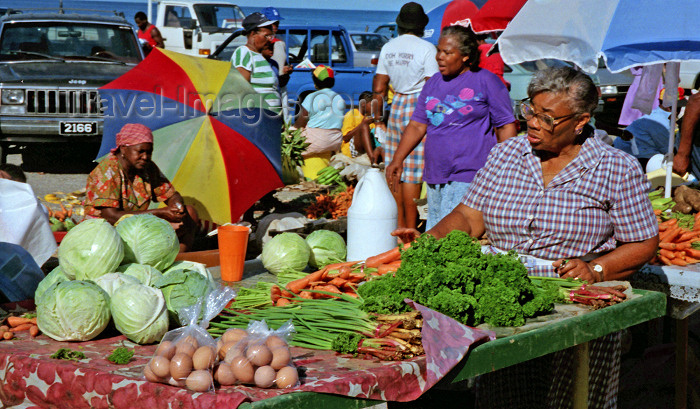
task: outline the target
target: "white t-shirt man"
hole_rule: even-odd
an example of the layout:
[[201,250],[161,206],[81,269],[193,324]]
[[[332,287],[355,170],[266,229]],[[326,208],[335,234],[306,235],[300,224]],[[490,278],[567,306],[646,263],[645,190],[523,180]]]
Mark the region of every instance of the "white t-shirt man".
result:
[[391,40],[382,47],[376,73],[390,76],[391,85],[396,93],[411,94],[420,92],[425,82],[426,77],[430,77],[439,71],[436,59],[436,47],[429,42],[411,34],[405,34]]

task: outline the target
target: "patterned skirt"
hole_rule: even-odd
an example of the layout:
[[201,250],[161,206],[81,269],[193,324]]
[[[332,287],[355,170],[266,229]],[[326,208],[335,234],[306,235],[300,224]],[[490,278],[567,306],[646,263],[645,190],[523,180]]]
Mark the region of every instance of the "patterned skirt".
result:
[[[386,141],[384,145],[385,155],[385,163],[390,163],[396,153],[402,133],[408,124],[413,113],[419,93],[412,94],[395,94],[392,102],[390,115],[387,126]],[[404,159],[401,181],[405,183],[421,183],[423,171],[423,149],[424,142],[421,141],[411,153]]]

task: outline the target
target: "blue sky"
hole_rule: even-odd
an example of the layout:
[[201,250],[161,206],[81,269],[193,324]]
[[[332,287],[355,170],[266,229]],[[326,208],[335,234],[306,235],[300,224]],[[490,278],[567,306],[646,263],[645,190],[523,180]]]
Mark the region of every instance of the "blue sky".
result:
[[[287,8],[318,8],[320,4],[325,9],[340,9],[363,10],[371,11],[372,10],[399,10],[401,6],[410,0],[354,0],[351,2],[320,2],[316,0],[234,0],[235,3],[244,7],[260,7],[271,6]],[[421,0],[417,1],[422,5],[426,12],[439,5],[449,0]],[[148,0],[121,0],[125,2],[142,2]]]

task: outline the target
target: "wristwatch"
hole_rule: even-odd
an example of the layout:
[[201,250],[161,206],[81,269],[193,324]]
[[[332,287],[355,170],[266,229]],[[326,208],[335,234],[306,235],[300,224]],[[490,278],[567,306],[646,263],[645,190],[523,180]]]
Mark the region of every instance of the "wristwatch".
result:
[[594,271],[597,273],[598,273],[600,281],[604,281],[603,267],[599,264],[594,264],[596,263],[592,264],[593,270]]

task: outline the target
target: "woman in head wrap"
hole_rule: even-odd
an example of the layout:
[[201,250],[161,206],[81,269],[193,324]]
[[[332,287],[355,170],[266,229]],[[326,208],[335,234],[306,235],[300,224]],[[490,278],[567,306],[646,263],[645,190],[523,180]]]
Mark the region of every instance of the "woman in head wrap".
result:
[[[186,251],[191,247],[194,237],[197,216],[193,208],[185,206],[182,198],[172,185],[151,160],[153,149],[153,135],[149,128],[141,124],[125,124],[116,136],[117,147],[106,156],[88,176],[84,204],[86,217],[103,218],[112,224],[116,223],[120,218],[128,214],[150,213],[170,222],[176,230],[180,243],[181,251]],[[155,209],[149,209],[151,202],[164,202],[167,206]]]

